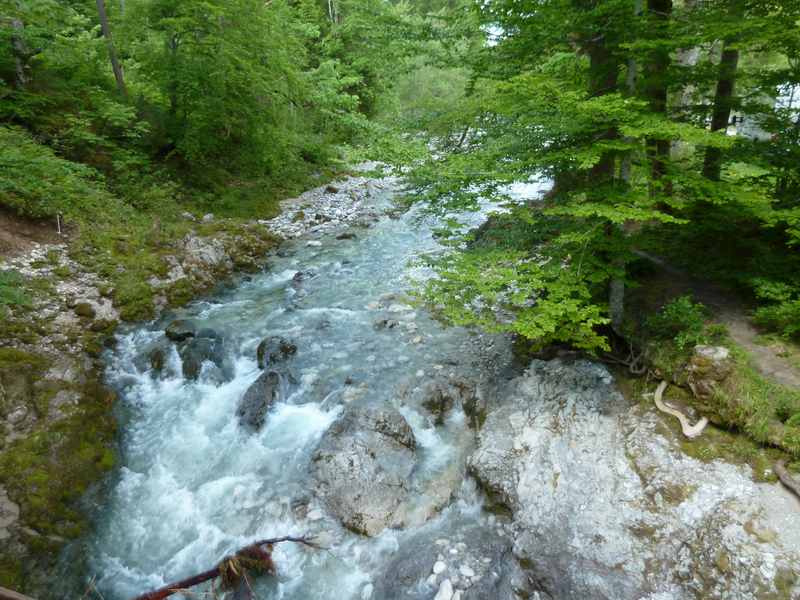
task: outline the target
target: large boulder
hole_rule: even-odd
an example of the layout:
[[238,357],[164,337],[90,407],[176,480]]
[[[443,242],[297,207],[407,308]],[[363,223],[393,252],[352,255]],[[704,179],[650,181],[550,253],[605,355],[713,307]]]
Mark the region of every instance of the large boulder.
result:
[[694,348],[693,354],[686,368],[688,384],[696,398],[705,401],[711,399],[714,395],[718,386],[730,375],[733,365],[729,350],[721,346],[711,346],[699,345]]
[[514,554],[540,589],[555,598],[612,598],[622,600],[645,598],[733,598],[747,600],[769,597],[795,597],[800,560],[800,520],[796,519],[797,501],[777,485],[754,483],[749,467],[717,462],[705,463],[685,455],[672,430],[662,424],[662,416],[650,406],[632,406],[621,397],[605,367],[584,361],[574,363],[534,361],[505,404],[490,412],[480,433],[478,447],[470,460],[470,469],[494,500],[512,512],[515,529]]
[[396,525],[395,515],[410,490],[409,477],[414,469],[416,442],[411,428],[399,412],[389,406],[373,407],[349,407],[341,418],[334,423],[324,435],[312,460],[312,472],[317,484],[317,490],[329,510],[349,529],[368,536],[375,536],[388,527]]
[[284,361],[297,352],[297,348],[295,344],[288,340],[280,336],[271,336],[264,339],[257,347],[257,361],[259,369],[263,369],[269,366]]
[[277,371],[263,371],[241,398],[236,412],[241,424],[253,430],[258,430],[263,426],[268,412],[276,400],[279,399],[282,382],[282,377]]

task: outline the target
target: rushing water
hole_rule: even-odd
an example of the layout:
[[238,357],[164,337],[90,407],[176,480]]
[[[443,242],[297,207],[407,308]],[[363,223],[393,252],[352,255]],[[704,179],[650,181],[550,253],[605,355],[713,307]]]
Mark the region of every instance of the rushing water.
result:
[[[443,532],[481,521],[480,501],[469,480],[461,485],[457,500],[433,519],[369,539],[347,532],[315,502],[308,475],[309,459],[323,433],[338,418],[346,401],[394,403],[405,416],[417,436],[419,481],[431,480],[467,453],[470,442],[463,419],[451,417],[443,427],[435,427],[415,406],[398,402],[402,393],[458,361],[471,334],[459,328],[448,329],[389,295],[407,289],[411,275],[420,275],[410,263],[415,256],[439,248],[432,233],[437,221],[409,212],[399,218],[384,217],[372,227],[354,229],[355,239],[318,238],[322,245],[308,245],[309,237],[287,242],[265,271],[210,299],[193,304],[170,317],[188,318],[223,335],[231,374],[223,384],[207,369],[196,383],[182,379],[178,352],[164,340],[163,327],[169,319],[125,332],[108,360],[108,379],[121,391],[123,420],[121,461],[109,498],[96,517],[97,531],[90,544],[89,567],[105,600],[124,599],[206,569],[233,550],[255,540],[281,535],[314,533],[329,545],[330,551],[312,551],[289,544],[280,545],[274,554],[280,577],[260,580],[256,590],[261,598],[360,598],[369,595],[369,585],[405,537],[422,527]],[[299,349],[287,365],[295,380],[270,412],[263,430],[253,434],[239,425],[235,412],[239,398],[259,374],[255,358],[256,345],[267,335],[280,335],[293,341]],[[154,346],[170,348],[166,375],[156,376],[142,357]],[[376,331],[376,319],[395,318],[400,325]],[[387,190],[374,201],[389,209],[394,191]],[[307,513],[295,509],[305,501],[314,509]],[[299,270],[309,274],[299,285],[294,279]]]

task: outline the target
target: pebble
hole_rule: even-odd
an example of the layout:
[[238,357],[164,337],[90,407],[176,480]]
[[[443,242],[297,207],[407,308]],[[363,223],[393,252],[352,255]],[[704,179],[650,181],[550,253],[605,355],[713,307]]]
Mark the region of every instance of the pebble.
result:
[[362,588],[361,595],[361,600],[369,600],[372,596],[374,587],[372,583],[368,583]]
[[433,600],[452,600],[453,596],[453,588],[450,579],[444,579],[440,585],[437,593]]
[[466,565],[462,565],[459,569],[459,571],[462,576],[470,578],[475,576],[475,572],[473,569]]
[[317,240],[309,240],[306,244],[306,246],[313,247],[320,247],[322,246],[322,242]]
[[437,575],[443,572],[447,569],[447,565],[442,561],[437,561],[433,566],[433,573]]
[[317,509],[310,511],[307,516],[308,521],[317,521],[322,519],[323,518],[323,514],[321,510]]
[[423,340],[424,339],[420,336],[416,336],[410,341],[415,344],[420,344]]
[[426,583],[431,587],[435,587],[438,579],[438,577],[436,574],[432,574],[427,578]]
[[451,548],[449,552],[450,552],[451,555],[455,555],[459,552],[457,548]]

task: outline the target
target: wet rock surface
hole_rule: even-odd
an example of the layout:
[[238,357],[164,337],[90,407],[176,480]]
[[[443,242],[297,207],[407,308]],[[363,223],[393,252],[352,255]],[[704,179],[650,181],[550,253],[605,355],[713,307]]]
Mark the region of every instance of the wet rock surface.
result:
[[479,436],[479,446],[470,461],[470,469],[495,500],[513,513],[514,554],[540,589],[555,598],[734,598],[795,597],[800,563],[800,525],[795,518],[797,501],[777,486],[753,483],[748,468],[720,462],[702,463],[683,454],[653,411],[630,407],[615,388],[606,368],[582,360],[570,365],[558,360],[547,363],[536,360],[519,380],[507,404],[491,412]]
[[181,346],[179,353],[182,363],[182,372],[185,379],[190,380],[196,380],[200,376],[205,363],[209,363],[214,369],[216,377],[220,381],[225,379],[230,370],[226,364],[224,344],[221,338],[199,337],[191,338]]
[[258,430],[263,426],[268,412],[280,395],[282,383],[282,377],[280,373],[271,370],[262,372],[255,381],[247,390],[239,402],[236,413],[241,424],[253,430]]
[[279,336],[270,336],[262,341],[258,346],[256,351],[258,368],[263,369],[271,365],[284,361],[297,352],[297,346],[286,338]]
[[196,327],[194,323],[188,320],[179,319],[171,322],[164,330],[165,336],[172,341],[177,342],[182,342],[196,335]]
[[377,535],[386,528],[395,525],[395,513],[410,491],[408,480],[414,468],[416,443],[413,432],[401,414],[391,407],[370,407],[349,407],[324,435],[312,459],[312,473],[320,495],[328,509],[348,528],[368,536]]

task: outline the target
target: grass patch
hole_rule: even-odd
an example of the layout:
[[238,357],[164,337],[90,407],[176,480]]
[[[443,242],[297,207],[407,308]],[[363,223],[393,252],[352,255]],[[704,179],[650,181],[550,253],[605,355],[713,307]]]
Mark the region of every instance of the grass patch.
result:
[[29,307],[32,303],[31,296],[25,288],[25,279],[19,272],[12,270],[0,270],[0,310],[7,306],[10,307]]

